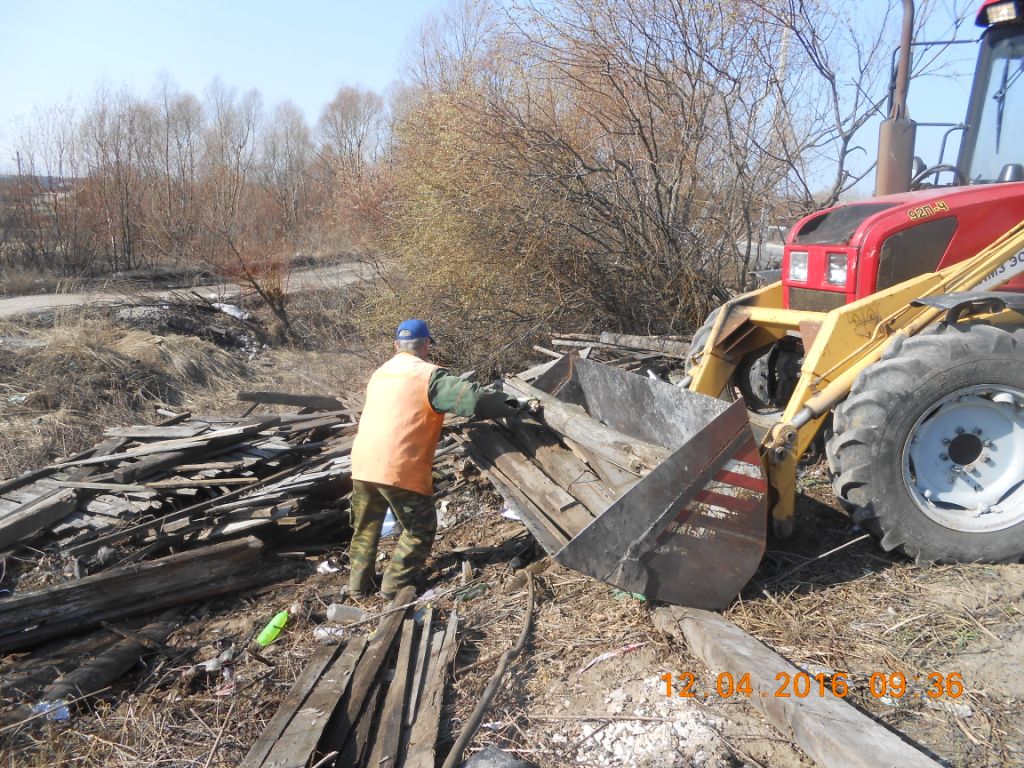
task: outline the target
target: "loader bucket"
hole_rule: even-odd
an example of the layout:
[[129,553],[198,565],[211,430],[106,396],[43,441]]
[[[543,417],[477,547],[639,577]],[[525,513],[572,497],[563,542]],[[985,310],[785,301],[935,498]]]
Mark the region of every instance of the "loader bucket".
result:
[[764,553],[767,524],[767,482],[743,401],[729,403],[675,387],[670,384],[567,355],[535,382],[536,387],[564,401],[582,406],[591,417],[627,435],[667,449],[670,454],[553,555],[557,562],[628,591],[679,605],[715,610],[727,607],[753,575]]

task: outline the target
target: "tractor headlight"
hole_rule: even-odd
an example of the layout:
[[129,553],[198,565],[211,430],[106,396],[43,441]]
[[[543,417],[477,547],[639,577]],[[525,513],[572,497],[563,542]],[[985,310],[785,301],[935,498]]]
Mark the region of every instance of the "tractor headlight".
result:
[[1013,0],[1009,1],[990,5],[982,11],[988,25],[1009,22],[1017,19],[1018,15],[1016,4]]
[[788,277],[790,281],[802,282],[806,282],[808,275],[808,252],[790,252],[789,257]]
[[827,253],[826,274],[826,282],[832,285],[839,286],[845,286],[847,281],[848,256],[844,253]]

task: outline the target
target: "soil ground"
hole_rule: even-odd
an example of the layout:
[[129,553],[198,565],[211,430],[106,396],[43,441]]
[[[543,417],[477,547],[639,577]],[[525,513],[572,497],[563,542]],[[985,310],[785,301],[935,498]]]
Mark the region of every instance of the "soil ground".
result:
[[[494,744],[542,766],[810,766],[810,761],[737,694],[724,699],[715,693],[716,676],[681,646],[654,631],[648,603],[552,563],[539,552],[521,524],[502,515],[503,504],[483,480],[475,477],[441,502],[442,526],[428,570],[437,608],[461,613],[461,643],[442,718],[442,738],[452,738],[474,707],[502,651],[516,641],[527,609],[526,575],[536,579],[536,611],[527,649],[512,667],[471,748]],[[812,674],[849,673],[848,701],[953,766],[1007,766],[1024,764],[1024,613],[1024,565],[921,566],[884,553],[871,538],[863,540],[831,496],[823,466],[802,470],[796,536],[771,543],[759,573],[725,616]],[[0,731],[0,765],[166,766],[235,765],[244,755],[319,642],[314,635],[347,577],[345,541],[332,541],[320,553],[297,560],[300,574],[294,581],[195,606],[167,643],[167,653],[150,658],[71,719]],[[387,352],[355,344],[333,350],[261,349],[245,361],[244,388],[359,394],[371,369]],[[197,412],[240,412],[232,386],[194,386],[181,392],[181,406]],[[270,667],[243,651],[254,634],[281,608],[293,608],[294,621],[266,654]],[[663,675],[695,674],[695,690],[712,694],[688,699],[667,695]],[[466,560],[482,585],[456,606],[445,593],[459,582]],[[229,675],[198,666],[229,649],[235,652]],[[36,653],[0,660],[0,679],[30,665]],[[938,673],[947,689],[937,699],[926,696],[929,674]],[[12,685],[0,685],[0,709],[20,702]],[[378,597],[360,604],[371,613],[385,606]],[[955,673],[962,676],[964,694],[947,686]],[[330,574],[316,571],[326,561],[340,569]],[[901,696],[898,673],[908,682]],[[832,555],[817,556],[854,541]]]

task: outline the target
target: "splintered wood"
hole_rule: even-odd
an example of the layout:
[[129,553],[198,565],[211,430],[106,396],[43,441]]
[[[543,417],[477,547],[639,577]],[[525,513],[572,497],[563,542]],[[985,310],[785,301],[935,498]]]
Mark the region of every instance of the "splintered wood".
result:
[[368,642],[363,636],[314,654],[242,763],[240,768],[303,768],[323,761],[333,765],[422,768],[434,765],[445,684],[456,649],[458,618],[453,610],[446,625],[433,627],[433,610],[427,609],[411,616],[409,603],[416,597],[413,587],[398,592],[391,606],[401,608],[385,614]]

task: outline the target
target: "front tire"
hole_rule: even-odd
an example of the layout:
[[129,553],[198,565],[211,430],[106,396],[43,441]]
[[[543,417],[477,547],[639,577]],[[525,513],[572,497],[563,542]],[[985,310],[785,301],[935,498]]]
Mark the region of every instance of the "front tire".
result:
[[836,497],[855,508],[855,518],[876,536],[886,550],[898,549],[921,561],[1000,562],[1019,559],[1024,552],[1024,334],[984,324],[948,326],[895,343],[880,360],[859,375],[846,401],[835,410],[834,435],[826,446]]

